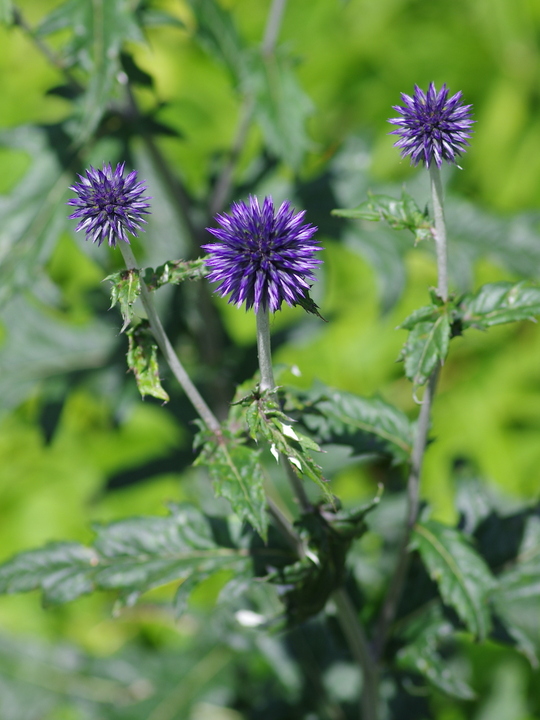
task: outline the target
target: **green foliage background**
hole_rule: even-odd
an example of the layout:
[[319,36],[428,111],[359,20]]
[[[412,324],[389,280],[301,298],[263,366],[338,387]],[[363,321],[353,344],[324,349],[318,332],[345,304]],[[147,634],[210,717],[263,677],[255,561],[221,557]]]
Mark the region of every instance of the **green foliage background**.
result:
[[[403,234],[392,251],[383,232],[364,225],[343,226],[328,214],[333,207],[356,205],[370,188],[384,191],[404,184],[422,206],[427,199],[427,180],[394,150],[386,121],[401,92],[445,82],[474,105],[475,132],[461,169],[448,172],[452,283],[458,289],[475,289],[480,283],[540,275],[540,234],[537,227],[540,190],[540,4],[531,0],[457,0],[451,3],[426,0],[288,0],[280,40],[294,55],[307,123],[296,139],[306,153],[277,164],[259,189],[279,199],[296,190],[296,205],[308,208],[308,219],[320,226],[326,266],[314,295],[329,323],[298,320],[298,310],[286,309],[275,318],[274,331],[286,339],[276,350],[276,360],[302,370],[295,383],[308,388],[316,378],[341,389],[371,395],[377,391],[413,416],[416,412],[410,386],[395,361],[406,335],[395,327],[427,298],[427,287],[436,283],[432,253]],[[131,376],[119,384],[125,346],[116,309],[107,313],[107,290],[100,281],[122,264],[113,251],[87,246],[64,219],[71,175],[62,172],[34,125],[52,127],[68,115],[68,102],[47,91],[63,78],[19,29],[0,30],[0,262],[2,317],[0,356],[0,545],[3,557],[54,539],[88,540],[91,522],[144,513],[165,514],[165,501],[193,499],[214,508],[200,470],[174,471],[175,453],[190,454],[192,429],[183,417],[178,392],[170,407],[139,399]],[[459,337],[444,369],[434,413],[434,442],[426,458],[423,489],[441,520],[453,519],[456,472],[482,478],[514,498],[537,497],[540,478],[540,331],[530,322]],[[236,81],[227,68],[195,40],[196,22],[187,4],[166,0],[155,4],[181,21],[177,25],[149,27],[145,41],[128,43],[139,66],[153,77],[155,88],[139,87],[137,98],[141,108],[158,107],[155,117],[180,135],[158,138],[160,147],[196,198],[204,198],[233,138],[241,107]],[[0,598],[0,627],[20,638],[75,643],[89,654],[106,657],[119,650],[136,654],[131,643],[193,653],[200,672],[175,708],[197,717],[236,720],[240,713],[226,714],[219,693],[205,697],[208,686],[226,687],[234,659],[205,636],[204,623],[218,590],[215,580],[200,587],[189,616],[177,627],[159,605],[163,592],[115,620],[110,617],[111,598],[101,595],[42,612],[35,596]],[[463,707],[440,700],[438,719],[527,720],[525,697],[538,680],[515,653],[495,647],[485,651],[470,647],[470,661],[483,701]],[[146,147],[138,142],[132,162],[149,181],[155,201],[147,233],[135,244],[140,262],[152,266],[189,252],[184,231],[153,171]],[[347,503],[372,495],[377,472],[358,463],[339,461],[332,489]],[[219,3],[231,13],[247,45],[256,45],[263,35],[269,3],[265,0],[229,0]],[[215,300],[229,334],[243,351],[255,343],[254,317]],[[200,317],[187,308],[187,334],[178,340],[183,360],[199,383],[215,381],[200,367],[191,337],[201,332]],[[237,170],[238,178],[253,176],[264,141],[261,125],[252,127]],[[32,27],[61,2],[57,0],[24,0],[19,6]],[[91,162],[99,164],[119,152],[119,140],[109,134],[92,149]],[[32,675],[31,663],[15,669],[9,658],[26,656],[17,639],[0,662],[19,679]],[[476,232],[482,236],[469,254],[461,248]],[[73,718],[59,705],[44,718]],[[51,35],[52,46],[61,47],[68,30]],[[9,249],[13,233],[21,237],[15,259]],[[32,202],[45,200],[42,210],[35,215]],[[61,683],[51,670],[49,686]]]

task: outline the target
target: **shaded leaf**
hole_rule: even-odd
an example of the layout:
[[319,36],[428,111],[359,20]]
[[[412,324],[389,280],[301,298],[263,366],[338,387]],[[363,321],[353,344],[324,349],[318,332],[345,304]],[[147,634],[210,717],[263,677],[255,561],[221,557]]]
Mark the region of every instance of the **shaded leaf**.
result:
[[243,43],[230,13],[225,10],[214,0],[190,0],[190,5],[194,12],[197,24],[197,38],[208,51],[228,68],[236,82],[240,83],[245,71],[245,57]]
[[299,397],[302,404],[299,409],[301,413],[301,420],[321,443],[349,443],[355,434],[372,434],[380,443],[380,449],[392,457],[396,463],[409,462],[413,442],[414,426],[404,413],[381,398],[366,398],[330,388],[317,389],[313,392]]
[[149,268],[145,268],[143,278],[149,290],[155,290],[167,284],[179,284],[187,280],[196,280],[204,278],[208,272],[204,258],[200,258],[195,260],[189,261],[180,260],[167,262],[155,269]]
[[157,359],[157,346],[147,321],[142,321],[130,328],[127,333],[129,343],[127,357],[128,368],[134,373],[139,391],[142,397],[149,395],[165,402],[169,401],[169,396],[162,386],[159,375],[159,367]]
[[484,561],[471,546],[466,537],[456,530],[432,520],[416,524],[413,532],[411,547],[417,549],[432,579],[436,581],[443,601],[454,609],[472,633],[480,639],[485,638],[490,628],[490,616],[488,604],[488,598],[494,584],[493,577]]
[[245,91],[254,101],[254,115],[261,128],[268,149],[283,162],[295,169],[299,167],[310,144],[306,127],[307,119],[313,110],[312,102],[304,92],[298,81],[290,58],[282,53],[276,53],[269,56],[258,54],[252,55],[248,73],[245,78]]
[[88,82],[84,92],[80,97],[77,116],[73,130],[75,141],[81,142],[89,138],[99,124],[112,96],[119,88],[120,53],[125,41],[142,42],[144,38],[130,3],[126,0],[107,0],[107,2],[90,2],[86,0],[68,0],[56,8],[42,20],[37,30],[38,36],[43,37],[63,29],[71,30],[70,39],[62,51],[68,66],[77,65],[88,73]]
[[0,196],[0,214],[2,221],[0,228],[0,304],[4,303],[16,292],[30,287],[35,283],[41,269],[48,260],[56,244],[58,236],[67,223],[67,211],[62,201],[71,180],[71,174],[62,171],[56,155],[51,148],[45,131],[34,127],[22,126],[11,130],[5,130],[0,133],[0,145],[23,150],[32,159],[28,171],[14,189],[7,195]]
[[482,330],[494,325],[523,320],[534,320],[535,316],[540,314],[540,288],[537,284],[527,281],[517,283],[505,282],[490,283],[483,286],[475,293],[464,296],[459,304],[462,322],[464,327],[476,327]]
[[20,553],[0,566],[0,593],[26,592],[38,588],[42,590],[44,602],[48,604],[61,604],[96,590],[112,589],[121,590],[124,598],[130,598],[130,602],[149,589],[178,580],[205,577],[222,568],[242,568],[248,561],[248,551],[241,548],[220,546],[215,540],[211,520],[191,505],[184,504],[170,506],[170,515],[166,517],[139,517],[122,520],[106,525],[94,525],[96,537],[93,547],[88,547],[75,543],[52,543],[36,550]]
[[439,652],[440,646],[446,644],[453,637],[455,630],[449,622],[439,618],[423,629],[413,642],[407,645],[398,652],[397,663],[399,667],[419,673],[433,686],[450,696],[465,700],[471,700],[475,698],[475,694],[471,687],[461,678],[456,674],[455,670]]

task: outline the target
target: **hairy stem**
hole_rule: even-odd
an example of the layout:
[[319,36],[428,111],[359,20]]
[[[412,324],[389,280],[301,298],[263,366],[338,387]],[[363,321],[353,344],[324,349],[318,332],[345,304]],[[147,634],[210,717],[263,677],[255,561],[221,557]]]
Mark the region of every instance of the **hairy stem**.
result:
[[[411,465],[407,485],[407,518],[405,530],[399,549],[397,562],[379,617],[374,644],[375,659],[379,660],[383,654],[391,624],[395,618],[405,583],[410,562],[409,544],[412,531],[418,518],[420,503],[420,489],[421,473],[430,425],[432,407],[440,370],[438,365],[429,377],[423,398],[411,458]],[[446,235],[441,177],[440,169],[432,162],[429,168],[431,185],[432,202],[435,225],[434,237],[436,245],[438,280],[437,293],[442,300],[448,301],[448,281]]]
[[[168,338],[156,310],[150,293],[143,279],[139,276],[142,303],[146,311],[152,332],[168,365],[206,426],[219,437],[221,433],[220,424],[189,377]],[[119,246],[128,269],[139,271],[138,266],[130,246],[120,241]]]

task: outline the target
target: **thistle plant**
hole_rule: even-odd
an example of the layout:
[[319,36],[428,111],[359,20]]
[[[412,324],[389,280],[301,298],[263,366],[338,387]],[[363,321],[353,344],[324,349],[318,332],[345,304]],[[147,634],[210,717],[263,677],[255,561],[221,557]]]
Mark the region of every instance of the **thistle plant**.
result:
[[[366,238],[366,223],[384,223],[403,234],[395,243],[436,244],[437,285],[399,327],[408,333],[399,359],[411,390],[400,408],[381,394],[361,396],[339,379],[337,388],[316,380],[310,388],[274,374],[270,334],[272,316],[287,304],[293,329],[303,326],[303,310],[319,315],[309,291],[341,249],[321,214],[343,186],[343,157],[323,161],[331,196],[315,205],[300,172],[303,151],[312,146],[300,131],[307,117],[292,58],[275,45],[287,3],[272,0],[261,46],[246,48],[224,3],[192,3],[194,33],[228,65],[240,113],[231,147],[209,164],[206,182],[192,188],[153,136],[165,132],[171,144],[175,135],[138,106],[134,83],[148,87],[148,77],[121,41],[144,36],[141,17],[152,26],[167,14],[140,2],[136,13],[121,0],[108,0],[90,22],[81,22],[82,12],[97,12],[92,3],[62,2],[46,24],[31,33],[16,8],[17,23],[62,74],[78,106],[58,136],[70,136],[69,151],[60,147],[62,194],[70,185],[70,229],[101,247],[103,266],[120,251],[126,267],[107,276],[113,306],[119,306],[121,333],[111,332],[110,321],[101,328],[111,343],[102,357],[107,370],[103,403],[116,411],[116,397],[108,398],[114,374],[122,401],[136,385],[154,417],[166,417],[181,437],[170,474],[179,479],[180,492],[165,514],[143,514],[95,524],[91,542],[60,540],[12,556],[0,565],[0,594],[41,590],[45,604],[61,604],[98,591],[114,593],[116,614],[148,601],[149,616],[170,617],[156,635],[180,634],[179,653],[168,638],[161,649],[137,647],[132,666],[122,656],[110,666],[96,658],[72,672],[64,658],[60,673],[17,675],[12,687],[3,675],[9,653],[0,656],[0,684],[10,702],[26,678],[48,698],[66,685],[57,711],[71,717],[187,718],[232,716],[244,719],[409,720],[476,717],[492,704],[474,698],[486,683],[467,668],[490,654],[495,644],[538,664],[540,641],[529,621],[538,611],[540,512],[539,504],[505,507],[472,478],[459,485],[454,523],[436,520],[422,494],[425,454],[430,452],[432,412],[438,382],[456,337],[540,315],[540,287],[530,280],[494,282],[457,294],[448,276],[447,247],[457,240],[446,228],[441,171],[444,163],[467,165],[473,125],[472,106],[442,84],[404,94],[390,121],[400,155],[430,175],[431,199],[370,193],[357,207],[332,211],[347,222],[347,238]],[[130,240],[146,230],[139,247],[155,240],[165,202],[179,224],[151,248],[175,255],[157,267],[140,267]],[[78,35],[60,58],[44,44],[47,33],[76,26]],[[253,343],[234,344],[230,330],[242,307],[253,326]],[[254,123],[265,147],[247,171],[244,156]],[[294,201],[277,204],[261,190],[276,179]],[[363,465],[363,490],[340,499],[341,470],[347,468],[349,485],[356,485]],[[72,169],[106,151],[112,154],[100,168],[90,167],[74,181]],[[57,709],[40,702],[33,716],[23,696],[24,718],[51,717]],[[96,74],[85,83],[85,71],[96,47]],[[144,156],[145,180],[129,165]],[[212,587],[201,610],[197,602],[209,579]],[[116,370],[122,352],[131,374]],[[82,698],[74,713],[70,704],[78,691]],[[343,363],[342,344],[330,350]],[[112,21],[98,33],[100,18]],[[348,324],[347,339],[360,330]],[[225,308],[216,294],[238,308]],[[321,338],[329,326],[318,324]]]

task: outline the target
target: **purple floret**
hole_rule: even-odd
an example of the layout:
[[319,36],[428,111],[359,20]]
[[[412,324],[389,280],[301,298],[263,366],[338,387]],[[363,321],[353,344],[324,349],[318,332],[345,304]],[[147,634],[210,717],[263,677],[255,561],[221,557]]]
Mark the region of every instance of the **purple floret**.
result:
[[101,245],[105,239],[111,247],[115,247],[117,241],[122,240],[129,244],[127,233],[136,236],[145,220],[142,214],[149,214],[149,198],[143,195],[147,188],[144,183],[137,181],[137,171],[133,171],[124,177],[125,163],[120,163],[113,172],[110,164],[103,165],[102,171],[91,167],[86,171],[86,176],[79,175],[80,181],[69,188],[79,196],[68,201],[69,205],[75,206],[77,210],[68,217],[79,220],[76,231],[85,230],[86,239]]
[[305,212],[295,213],[288,201],[284,202],[276,212],[271,197],[266,197],[261,207],[257,198],[250,195],[248,205],[244,202],[233,203],[229,214],[221,214],[215,217],[220,229],[208,228],[208,230],[219,242],[202,245],[208,253],[206,263],[210,269],[209,280],[220,283],[217,290],[222,296],[230,295],[229,302],[239,306],[245,303],[247,309],[268,309],[272,312],[279,310],[283,301],[292,306],[304,298],[310,286],[316,279],[313,271],[322,261],[314,255],[322,249],[317,240],[313,237],[318,228],[303,222]]
[[439,92],[436,91],[434,83],[430,83],[427,95],[417,85],[412,97],[402,93],[403,106],[392,106],[402,117],[388,120],[390,123],[399,127],[390,133],[401,137],[394,145],[401,149],[402,158],[410,155],[412,164],[416,165],[423,161],[428,168],[433,160],[440,168],[443,160],[455,164],[457,158],[465,149],[471,136],[471,127],[474,122],[470,117],[471,105],[461,104],[462,93],[458,92],[449,99],[445,83]]

